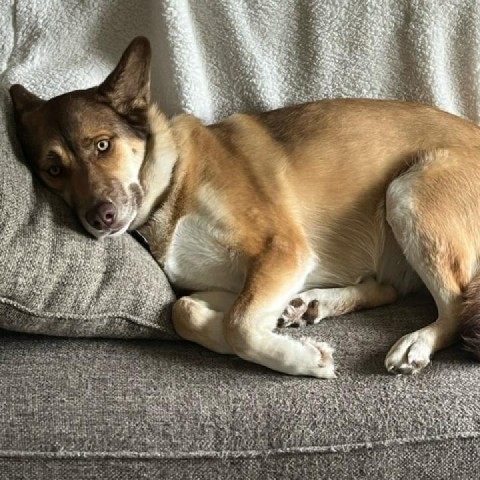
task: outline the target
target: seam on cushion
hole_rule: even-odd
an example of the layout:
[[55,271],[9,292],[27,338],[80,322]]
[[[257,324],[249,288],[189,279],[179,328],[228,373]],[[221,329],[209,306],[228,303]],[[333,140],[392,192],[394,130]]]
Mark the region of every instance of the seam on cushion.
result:
[[17,302],[5,297],[0,297],[0,303],[14,308],[31,316],[37,317],[71,320],[114,319],[123,319],[135,324],[160,330],[162,330],[162,327],[154,323],[146,322],[132,315],[123,313],[108,313],[85,315],[68,313],[40,312],[31,309],[22,305]]
[[217,451],[171,452],[144,452],[122,451],[107,452],[99,451],[65,451],[61,450],[52,452],[42,451],[0,450],[0,458],[36,458],[59,459],[91,458],[108,459],[175,459],[214,458],[251,458],[290,454],[346,453],[357,450],[368,450],[376,448],[405,445],[420,443],[431,443],[459,439],[464,440],[480,438],[480,432],[461,432],[454,435],[446,434],[430,437],[422,437],[404,438],[367,442],[321,446],[299,447],[294,447],[282,449],[223,451]]

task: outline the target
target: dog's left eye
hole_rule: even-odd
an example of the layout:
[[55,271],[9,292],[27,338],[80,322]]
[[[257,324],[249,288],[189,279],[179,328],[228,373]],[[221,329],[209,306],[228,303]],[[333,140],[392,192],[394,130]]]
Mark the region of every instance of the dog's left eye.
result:
[[57,165],[52,165],[48,170],[49,175],[53,177],[59,177],[62,172],[61,168]]
[[106,152],[110,147],[110,141],[106,139],[101,139],[103,140],[98,141],[96,146],[98,151],[104,153],[102,152]]

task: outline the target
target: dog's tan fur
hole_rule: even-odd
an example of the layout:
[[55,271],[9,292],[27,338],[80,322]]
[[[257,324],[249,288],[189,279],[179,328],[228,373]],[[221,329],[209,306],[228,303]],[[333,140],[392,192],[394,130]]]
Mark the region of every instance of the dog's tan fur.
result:
[[[477,257],[480,251],[480,170],[480,129],[466,121],[428,106],[400,102],[350,99],[321,101],[259,114],[236,114],[217,124],[207,126],[191,115],[181,115],[169,120],[149,101],[149,42],[140,38],[132,42],[114,71],[98,89],[70,93],[44,103],[19,86],[12,87],[20,138],[26,153],[44,181],[73,205],[85,226],[84,212],[98,201],[128,204],[120,231],[138,227],[149,241],[153,253],[176,285],[198,292],[178,300],[172,316],[179,335],[221,353],[233,353],[281,372],[327,378],[334,376],[330,346],[306,339],[302,342],[272,332],[288,301],[300,295],[300,306],[318,300],[318,318],[393,302],[397,296],[425,284],[437,302],[439,317],[434,323],[399,340],[386,357],[387,370],[402,373],[413,373],[428,364],[431,353],[452,343],[457,338],[463,295],[478,275]],[[113,140],[107,156],[93,151],[96,140],[106,137]],[[46,171],[53,156],[65,173],[53,180]],[[99,237],[105,234],[85,225],[90,232]],[[298,315],[295,305],[285,315]]]

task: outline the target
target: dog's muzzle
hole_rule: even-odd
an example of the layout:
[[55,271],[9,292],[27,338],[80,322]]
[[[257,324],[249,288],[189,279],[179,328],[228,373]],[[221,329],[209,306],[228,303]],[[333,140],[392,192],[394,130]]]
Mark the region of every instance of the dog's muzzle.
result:
[[[129,226],[135,217],[137,211],[141,204],[143,197],[143,190],[137,183],[131,183],[127,189],[128,193],[122,188],[120,184],[115,184],[110,191],[106,191],[103,199],[99,200],[83,214],[80,212],[80,218],[87,231],[97,238],[119,235],[127,230]],[[112,191],[115,191],[116,195],[112,202]]]
[[114,232],[119,225],[117,225],[118,211],[116,206],[111,202],[103,202],[86,211],[85,217],[89,225],[90,225],[96,230],[100,232],[105,232],[107,233]]

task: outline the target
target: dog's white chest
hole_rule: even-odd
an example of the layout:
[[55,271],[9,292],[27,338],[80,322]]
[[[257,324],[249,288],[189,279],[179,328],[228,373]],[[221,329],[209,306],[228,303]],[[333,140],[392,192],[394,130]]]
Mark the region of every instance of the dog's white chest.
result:
[[178,221],[166,252],[164,269],[171,282],[177,286],[187,289],[198,290],[209,290],[218,289],[235,292],[239,292],[244,284],[246,272],[245,265],[237,253],[225,247],[220,241],[221,232],[209,221],[208,217],[197,214],[189,214]]

